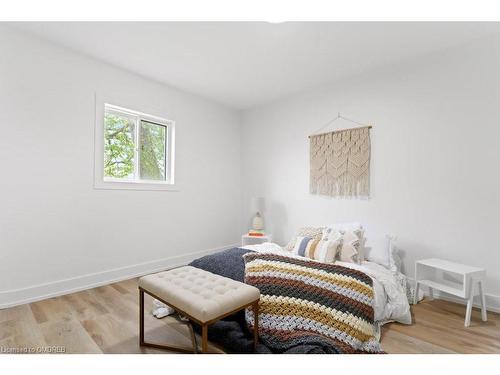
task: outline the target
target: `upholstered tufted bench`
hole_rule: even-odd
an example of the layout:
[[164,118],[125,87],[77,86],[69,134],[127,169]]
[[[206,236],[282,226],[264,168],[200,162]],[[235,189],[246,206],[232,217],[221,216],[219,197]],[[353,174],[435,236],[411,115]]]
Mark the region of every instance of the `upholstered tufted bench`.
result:
[[261,296],[258,288],[190,266],[186,266],[146,276],[139,279],[140,319],[140,345],[153,347],[182,352],[197,352],[197,347],[195,337],[191,326],[191,331],[193,342],[193,350],[164,345],[148,343],[144,341],[144,292],[159,300],[176,310],[180,314],[186,316],[190,321],[200,325],[202,329],[202,352],[207,352],[207,334],[209,325],[225,317],[250,306],[255,311],[254,348],[257,343],[258,337],[258,302]]

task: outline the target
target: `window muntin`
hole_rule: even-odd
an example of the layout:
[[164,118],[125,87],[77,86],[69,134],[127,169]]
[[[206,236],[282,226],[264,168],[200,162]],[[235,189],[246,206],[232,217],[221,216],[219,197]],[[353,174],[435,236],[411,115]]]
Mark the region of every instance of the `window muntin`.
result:
[[173,123],[168,120],[118,107],[110,104],[105,104],[104,119],[104,136],[103,181],[108,182],[149,183],[173,184],[173,178],[172,174],[173,168],[172,162],[173,142]]

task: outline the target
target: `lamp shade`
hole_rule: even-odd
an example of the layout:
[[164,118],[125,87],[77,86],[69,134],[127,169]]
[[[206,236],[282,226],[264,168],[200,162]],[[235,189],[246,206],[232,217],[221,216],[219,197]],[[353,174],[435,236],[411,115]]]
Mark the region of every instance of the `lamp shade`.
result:
[[258,212],[262,213],[264,211],[265,207],[265,202],[263,197],[255,197],[251,199],[251,208],[253,212]]

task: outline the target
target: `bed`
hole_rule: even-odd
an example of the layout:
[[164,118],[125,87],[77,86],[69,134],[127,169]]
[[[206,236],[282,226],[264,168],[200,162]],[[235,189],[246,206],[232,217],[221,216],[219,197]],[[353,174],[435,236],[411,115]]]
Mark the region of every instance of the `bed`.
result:
[[[373,308],[372,320],[375,337],[380,339],[380,326],[391,320],[405,324],[411,324],[410,310],[404,286],[405,278],[398,272],[392,271],[374,262],[364,261],[359,264],[336,261],[335,265],[347,269],[351,269],[359,275],[365,275],[371,279],[373,291],[373,298],[370,303]],[[291,254],[275,243],[266,243],[258,245],[253,245],[230,249],[194,260],[190,265],[241,282],[245,282],[245,260],[246,254],[273,254],[277,256],[290,257],[299,259],[304,258]],[[221,346],[227,353],[252,353],[252,336],[246,322],[244,313],[238,313],[219,322],[209,328],[209,340]],[[345,352],[340,349],[336,348],[321,340],[313,340],[309,339],[296,342],[292,345],[278,347],[261,343],[257,348],[257,353],[328,353]],[[378,352],[375,348],[372,352]]]

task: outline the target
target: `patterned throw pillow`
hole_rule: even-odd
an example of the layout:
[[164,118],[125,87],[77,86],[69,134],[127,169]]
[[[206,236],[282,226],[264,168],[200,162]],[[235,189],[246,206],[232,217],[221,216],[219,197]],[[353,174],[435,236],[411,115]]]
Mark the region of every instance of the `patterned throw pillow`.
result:
[[296,245],[296,244],[298,237],[308,237],[319,240],[321,239],[323,232],[324,227],[301,227],[296,234],[285,247],[286,250],[291,251],[293,250]]
[[355,248],[358,253],[356,257],[356,263],[361,263],[364,259],[363,260],[364,254],[364,245],[366,241],[364,237],[364,229],[360,222],[345,222],[341,223],[336,223],[326,226],[334,231],[343,233],[352,232],[359,238],[359,244],[356,245]]
[[325,228],[323,231],[323,235],[322,239],[327,239],[333,236],[340,236],[342,243],[338,253],[338,259],[343,262],[356,263],[360,264],[363,260],[364,236],[364,230],[360,223],[343,223],[341,224],[334,224]]
[[341,233],[341,232],[330,227],[325,227],[323,230],[321,240],[327,240],[331,237],[337,237],[342,234]]
[[296,255],[302,256],[306,256],[306,250],[309,254],[311,250],[311,247],[315,248],[318,242],[318,240],[311,238],[313,237],[305,236],[298,236],[297,235],[295,244],[292,250],[292,253]]
[[359,249],[360,250],[362,232],[358,230],[347,230],[342,233],[342,244],[339,253],[339,260],[344,262],[359,263],[360,259]]
[[316,239],[309,237],[298,236],[296,243],[292,251],[293,254],[305,257],[316,260],[320,262],[327,263],[333,263],[335,260],[341,242],[339,237],[323,240]]

